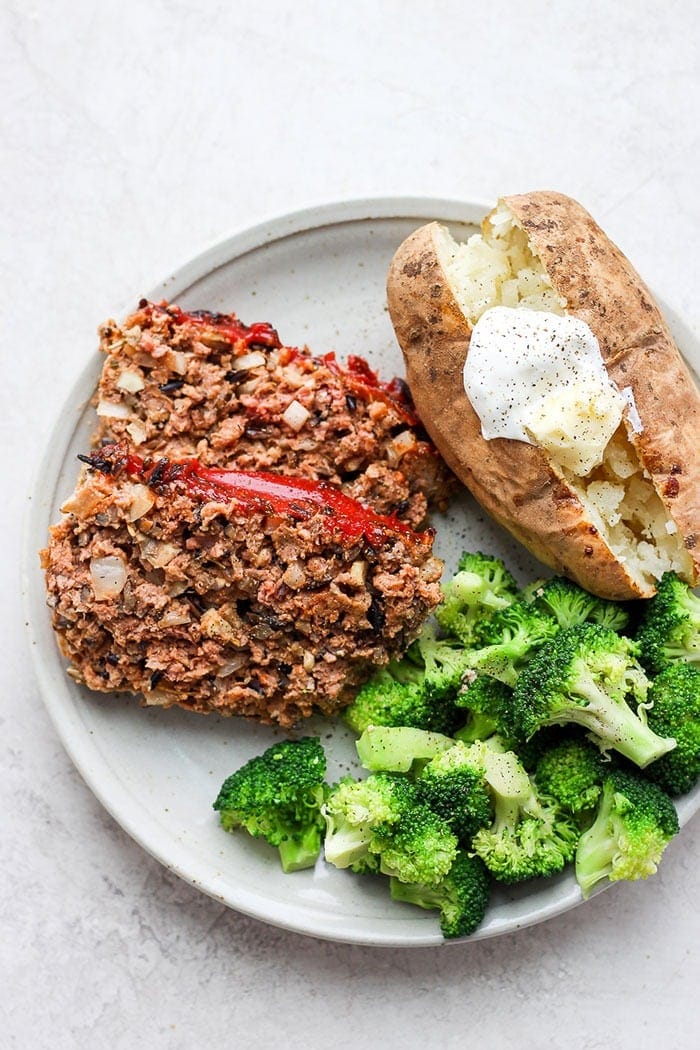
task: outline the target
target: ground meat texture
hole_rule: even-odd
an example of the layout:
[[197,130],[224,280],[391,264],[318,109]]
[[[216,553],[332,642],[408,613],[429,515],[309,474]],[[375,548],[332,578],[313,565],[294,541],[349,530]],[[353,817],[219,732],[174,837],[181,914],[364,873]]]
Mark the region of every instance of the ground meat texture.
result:
[[453,478],[419,424],[407,388],[399,379],[383,384],[360,357],[352,357],[341,367],[332,353],[315,358],[307,348],[284,347],[269,324],[244,325],[234,316],[199,311],[187,314],[174,305],[143,303],[121,326],[112,320],[100,328],[100,347],[106,356],[96,399],[100,423],[94,441],[129,441],[142,455],[195,456],[203,463],[327,480],[384,514],[394,513],[416,528],[424,523],[429,506],[445,508]]
[[[430,536],[417,537],[408,529],[387,532],[384,543],[368,543],[364,536],[343,537],[320,509],[301,520],[232,503],[194,499],[184,485],[141,484],[121,470],[109,475],[89,469],[63,509],[66,517],[51,529],[49,543],[42,556],[53,623],[73,678],[94,690],[139,692],[147,705],[179,705],[192,711],[242,715],[288,727],[316,711],[332,715],[352,699],[353,691],[375,668],[404,651],[440,598],[441,562],[432,556]],[[111,579],[106,596],[97,583],[106,565]]]

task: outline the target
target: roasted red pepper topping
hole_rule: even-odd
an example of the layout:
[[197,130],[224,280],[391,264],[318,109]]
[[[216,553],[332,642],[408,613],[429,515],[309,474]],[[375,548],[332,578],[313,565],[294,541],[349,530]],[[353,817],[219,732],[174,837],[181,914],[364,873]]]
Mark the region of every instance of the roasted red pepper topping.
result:
[[304,521],[321,512],[327,517],[329,530],[340,532],[346,541],[355,542],[363,538],[372,546],[379,546],[399,537],[410,543],[428,545],[433,541],[434,529],[417,532],[394,516],[380,515],[328,483],[304,478],[293,478],[262,472],[251,472],[204,467],[197,459],[171,461],[165,458],[146,460],[131,452],[123,444],[112,444],[101,447],[87,456],[78,456],[93,469],[112,476],[124,472],[132,479],[145,484],[161,494],[171,487],[180,487],[191,499],[233,505],[238,509],[266,514],[282,515],[295,521]]
[[[185,324],[213,331],[224,340],[232,344],[241,344],[245,348],[259,346],[271,349],[284,349],[285,354],[283,364],[303,356],[302,351],[292,347],[282,347],[277,331],[267,322],[257,322],[249,326],[240,321],[235,315],[199,310],[188,312],[175,305],[164,302],[156,304],[143,300],[139,304],[140,309],[152,315],[156,314],[167,315],[177,324]],[[357,355],[349,355],[345,367],[338,363],[335,352],[331,351],[317,359],[335,375],[341,378],[353,393],[366,400],[380,400],[391,405],[409,426],[419,426],[420,421],[415,411],[409,390],[404,380],[396,377],[387,382],[382,381],[364,358]]]
[[235,314],[225,314],[203,310],[188,312],[182,310],[179,306],[162,303],[158,305],[142,301],[139,307],[151,314],[157,313],[166,314],[178,324],[184,324],[214,331],[223,339],[232,344],[243,344],[244,347],[261,346],[272,349],[282,347],[277,331],[267,322],[257,322],[249,326],[240,321]]
[[381,400],[390,405],[396,410],[409,426],[420,426],[420,421],[415,412],[408,388],[404,381],[396,377],[388,382],[381,381],[376,372],[372,370],[365,359],[356,355],[349,355],[345,368],[337,362],[335,352],[329,352],[319,360],[335,375],[341,377],[354,393],[366,400]]

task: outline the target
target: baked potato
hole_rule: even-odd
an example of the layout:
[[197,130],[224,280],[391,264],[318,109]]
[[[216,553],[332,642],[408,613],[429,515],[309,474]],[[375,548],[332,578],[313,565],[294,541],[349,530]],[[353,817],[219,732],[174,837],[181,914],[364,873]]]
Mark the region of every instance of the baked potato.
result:
[[[631,264],[579,203],[557,192],[544,191],[503,198],[483,222],[481,233],[458,245],[444,226],[434,222],[417,229],[398,249],[389,267],[387,288],[389,312],[405,358],[408,384],[423,424],[452,470],[486,510],[541,561],[601,597],[619,600],[651,596],[663,571],[673,571],[693,586],[700,579],[700,396],[655,300]],[[626,390],[630,406],[602,448],[601,460],[583,474],[574,472],[544,443],[483,435],[482,422],[466,393],[463,374],[473,330],[487,311],[497,306],[542,311],[583,320],[597,340],[604,368],[617,391]]]

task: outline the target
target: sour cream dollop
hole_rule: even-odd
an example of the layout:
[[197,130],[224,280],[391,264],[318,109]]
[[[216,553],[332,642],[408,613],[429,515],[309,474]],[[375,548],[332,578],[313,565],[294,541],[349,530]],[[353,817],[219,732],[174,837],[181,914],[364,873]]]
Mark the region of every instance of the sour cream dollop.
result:
[[605,368],[597,338],[587,324],[577,318],[524,308],[494,307],[484,312],[473,329],[464,372],[465,391],[481,423],[484,439],[509,438],[545,448],[556,463],[580,476],[584,476],[603,460],[604,451],[627,409],[634,429],[638,418],[631,389],[627,388],[621,392],[611,380]]

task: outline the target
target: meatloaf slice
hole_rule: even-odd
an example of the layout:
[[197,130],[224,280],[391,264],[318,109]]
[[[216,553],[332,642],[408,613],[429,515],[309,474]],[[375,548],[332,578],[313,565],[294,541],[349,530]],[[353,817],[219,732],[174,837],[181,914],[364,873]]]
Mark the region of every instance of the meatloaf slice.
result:
[[143,302],[122,326],[111,320],[100,328],[100,347],[106,356],[99,384],[97,410],[100,421],[95,441],[129,442],[144,456],[196,457],[203,463],[326,480],[385,514],[396,514],[415,527],[422,526],[429,506],[445,507],[452,477],[418,421],[406,385],[398,378],[384,384],[361,357],[353,356],[342,366],[331,352],[315,358],[307,348],[283,346],[275,330],[264,322],[246,326],[234,315],[198,311],[187,313],[174,305]]
[[250,717],[288,727],[317,710],[329,715],[343,707],[373,667],[404,651],[440,598],[441,563],[432,554],[432,531],[417,532],[394,517],[381,516],[329,484],[271,474],[209,469],[197,461],[144,460],[123,445],[107,445],[85,457],[88,466],[42,554],[53,624],[74,678],[95,690],[141,692],[146,704]]

